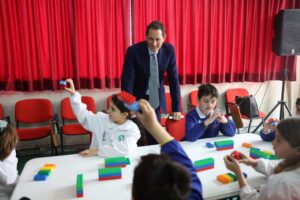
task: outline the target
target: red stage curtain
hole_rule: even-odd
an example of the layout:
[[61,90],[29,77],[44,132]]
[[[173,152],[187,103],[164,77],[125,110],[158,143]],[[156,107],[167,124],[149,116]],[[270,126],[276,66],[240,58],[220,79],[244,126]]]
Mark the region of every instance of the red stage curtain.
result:
[[27,91],[53,89],[58,89],[58,81],[70,77],[75,80],[77,88],[107,88],[120,87],[120,78],[124,54],[130,42],[129,27],[130,7],[130,0],[114,0],[112,1],[102,0],[0,0],[0,90],[14,90]]
[[[282,68],[285,63],[284,57],[278,56],[272,52],[273,24],[274,17],[277,12],[282,9],[293,8],[300,8],[300,1],[296,0],[188,0],[190,1],[182,0],[132,0],[132,11],[133,43],[138,42],[145,39],[145,28],[147,24],[156,19],[161,20],[166,26],[167,41],[171,43],[175,46],[180,80],[182,84],[236,82],[249,81],[260,82],[270,80],[282,80]],[[295,57],[290,57],[288,65],[290,69],[289,75],[289,80],[295,80]]]

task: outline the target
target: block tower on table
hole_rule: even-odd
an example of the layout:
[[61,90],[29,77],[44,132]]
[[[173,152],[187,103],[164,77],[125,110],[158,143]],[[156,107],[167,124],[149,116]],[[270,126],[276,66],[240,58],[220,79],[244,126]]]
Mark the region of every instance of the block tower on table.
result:
[[130,164],[130,162],[129,158],[124,157],[120,156],[121,157],[115,157],[105,158],[105,165],[106,169],[108,167],[127,167],[125,166]]
[[119,167],[113,167],[109,168],[99,168],[98,171],[98,180],[106,180],[121,179],[122,175],[121,172],[121,168]]
[[45,181],[48,177],[49,176],[50,176],[52,172],[56,169],[56,165],[54,164],[45,164],[34,177],[34,181]]
[[194,165],[197,172],[198,172],[214,168],[214,159],[212,158],[205,158],[207,159],[198,160],[194,162]]
[[78,198],[83,197],[83,174],[79,174],[77,175],[76,190],[76,197]]
[[234,141],[232,140],[222,140],[224,141],[220,141],[214,142],[214,144],[216,147],[217,151],[232,149],[234,148]]

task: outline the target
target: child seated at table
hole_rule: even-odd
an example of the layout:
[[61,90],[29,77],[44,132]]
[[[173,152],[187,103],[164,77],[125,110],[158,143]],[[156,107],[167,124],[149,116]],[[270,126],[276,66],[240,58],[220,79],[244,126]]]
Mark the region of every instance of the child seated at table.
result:
[[155,112],[151,106],[147,101],[142,99],[138,102],[141,110],[141,112],[137,114],[138,119],[161,146],[161,154],[151,154],[144,156],[142,156],[140,162],[135,169],[132,187],[132,199],[137,200],[194,200],[202,200],[202,186],[192,162],[187,156],[179,143],[170,136],[157,120]]
[[218,97],[218,91],[213,85],[209,84],[204,84],[199,87],[198,92],[198,96],[199,106],[190,111],[186,116],[186,130],[185,128],[186,133],[183,140],[188,141],[194,141],[198,139],[214,137],[218,136],[220,131],[224,136],[234,136],[236,132],[236,127],[232,120],[226,118],[223,113],[216,109]]
[[[261,128],[260,135],[263,141],[268,141],[270,142],[274,140],[275,136],[275,128],[279,121],[278,119],[274,119],[272,118],[268,120],[264,123],[264,126],[262,130]],[[300,97],[298,97],[295,104],[296,110],[296,116],[300,117]]]
[[15,150],[18,140],[18,136],[16,131],[15,128],[8,124],[6,121],[0,120],[0,175],[0,199],[3,200],[10,199],[10,197],[17,181],[18,177],[17,164],[18,160],[16,156],[16,150]]
[[[241,159],[237,160],[232,156],[228,155],[224,157],[225,164],[228,169],[234,172],[237,176],[240,188],[240,199],[245,199],[284,200],[293,200],[300,199],[300,123],[300,118],[289,118],[284,120],[283,120],[277,125],[275,133],[275,138],[272,143],[275,153],[275,155],[283,161],[278,162],[280,163],[264,159],[253,159],[241,152]],[[258,194],[257,190],[249,185],[244,177],[239,162],[253,167],[257,171],[269,177],[266,184],[262,185]]]
[[132,151],[137,147],[137,142],[141,136],[140,131],[136,123],[132,121],[131,117],[131,113],[129,109],[125,107],[124,103],[119,99],[117,95],[113,96],[108,110],[108,114],[101,112],[95,114],[87,110],[87,106],[81,102],[81,96],[75,89],[73,81],[70,78],[65,81],[70,85],[64,89],[70,93],[71,93],[70,101],[71,103],[72,109],[80,124],[86,129],[92,133],[92,141],[89,149],[83,151],[78,154],[83,156],[87,156],[98,155],[102,157],[106,157],[123,156],[128,154]]

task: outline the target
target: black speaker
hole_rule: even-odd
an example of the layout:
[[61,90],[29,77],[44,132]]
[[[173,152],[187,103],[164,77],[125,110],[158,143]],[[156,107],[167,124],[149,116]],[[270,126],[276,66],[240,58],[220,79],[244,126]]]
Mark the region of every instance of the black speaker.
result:
[[275,36],[273,40],[273,46],[272,44],[273,51],[277,54],[281,56],[296,55],[300,55],[300,9],[285,9],[287,10],[282,10],[275,16],[274,23]]

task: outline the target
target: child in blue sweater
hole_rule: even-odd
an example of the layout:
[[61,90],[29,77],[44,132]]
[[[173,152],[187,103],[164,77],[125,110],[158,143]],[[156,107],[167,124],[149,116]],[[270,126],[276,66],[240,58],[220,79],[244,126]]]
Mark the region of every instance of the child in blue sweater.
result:
[[224,136],[234,136],[236,132],[236,127],[234,123],[230,120],[225,117],[223,113],[216,109],[218,97],[218,91],[213,85],[209,84],[205,84],[200,86],[198,90],[198,94],[199,106],[189,112],[186,117],[186,134],[182,140],[189,141],[194,141],[198,139],[214,137],[218,136],[220,131]]
[[194,200],[202,200],[202,185],[197,175],[194,165],[185,152],[180,144],[170,136],[157,120],[154,109],[151,106],[146,100],[142,99],[138,101],[141,112],[136,113],[138,119],[154,138],[161,146],[161,154],[149,154],[141,157],[139,164],[135,167],[132,188],[132,199],[137,200]]

